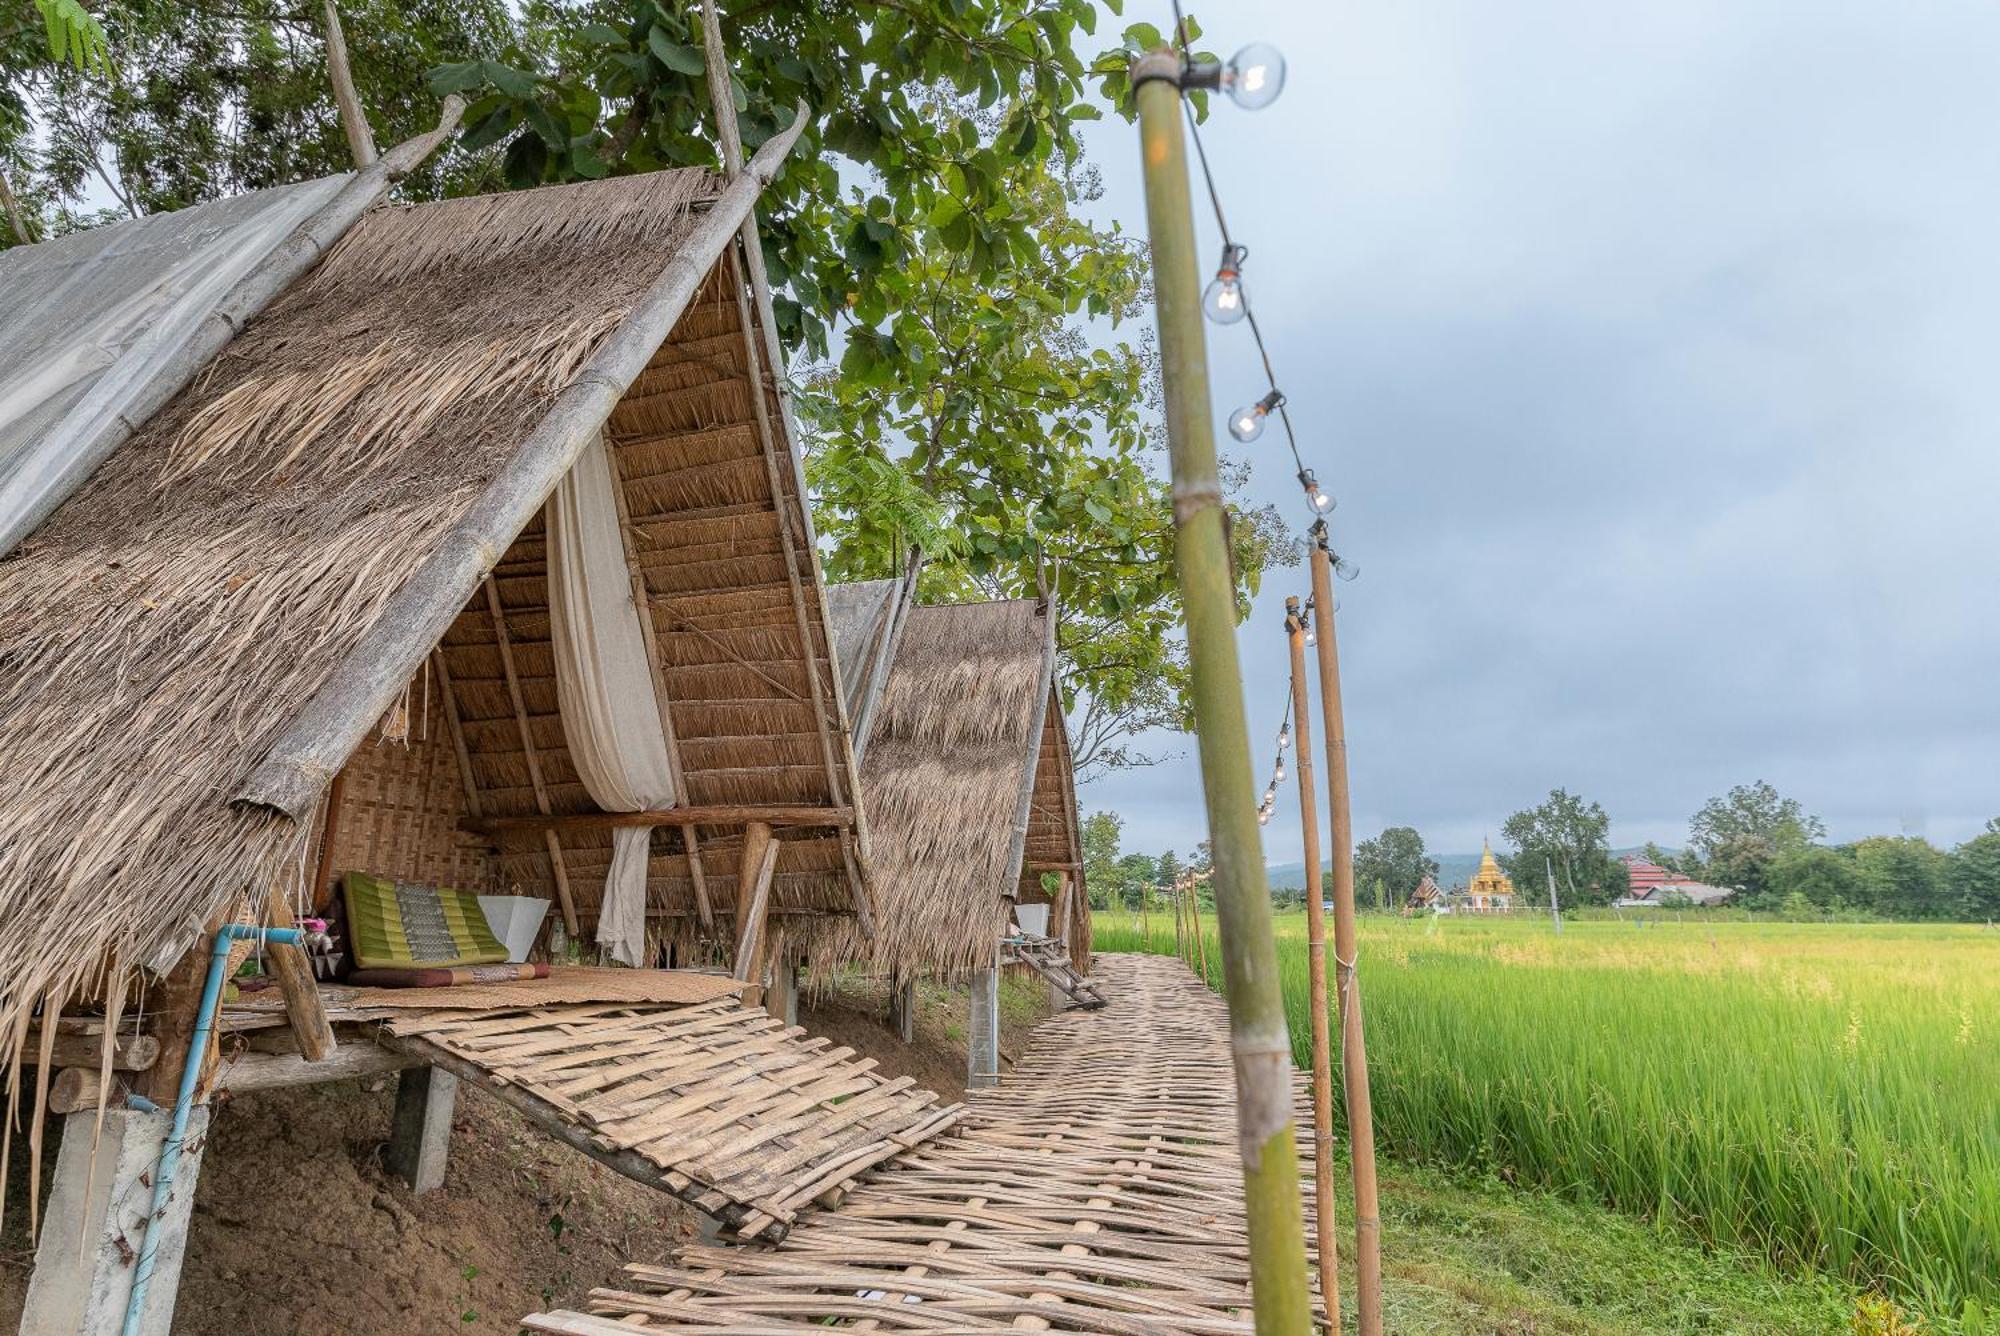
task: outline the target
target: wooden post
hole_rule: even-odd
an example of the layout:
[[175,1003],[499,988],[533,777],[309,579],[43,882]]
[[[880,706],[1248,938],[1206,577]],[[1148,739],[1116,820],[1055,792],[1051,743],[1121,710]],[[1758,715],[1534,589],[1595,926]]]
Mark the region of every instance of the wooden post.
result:
[[1315,1210],[1322,1303],[1326,1322],[1334,1331],[1340,1328],[1338,1253],[1336,1228],[1334,1146],[1332,1114],[1331,1046],[1321,856],[1304,655],[1305,620],[1296,597],[1288,598],[1286,625],[1290,656],[1292,724],[1302,827],[1306,886],[1314,1137]]
[[335,867],[335,843],[338,837],[347,772],[344,766],[332,779],[327,790],[325,817],[322,827],[317,862],[312,884],[311,904],[315,912],[322,912],[330,905]]
[[1205,947],[1205,939],[1201,925],[1198,894],[1200,881],[1191,875],[1188,881],[1188,897],[1193,936],[1202,980],[1205,986],[1210,982],[1209,970]]
[[404,1070],[399,1077],[390,1141],[384,1149],[384,1168],[407,1183],[414,1194],[421,1195],[444,1185],[458,1077],[430,1066],[418,1066]]
[[[270,964],[286,1006],[287,1015],[300,1052],[308,1062],[322,1062],[333,1054],[336,1043],[313,972],[308,953],[301,947],[278,942],[267,942],[264,957]],[[285,895],[275,890],[267,903],[266,922],[270,927],[293,928],[295,922]]]
[[733,977],[752,986],[744,992],[745,1004],[755,1006],[762,1000],[762,984],[770,890],[780,847],[769,825],[753,822],[746,825],[739,870],[736,909],[737,938]]
[[999,1084],[998,1006],[998,988],[999,974],[996,945],[995,961],[975,971],[971,979],[968,1023],[968,1089],[987,1088]]
[[1314,525],[1311,570],[1328,775],[1333,877],[1335,959],[1342,1038],[1342,1062],[1356,1207],[1356,1294],[1359,1332],[1364,1336],[1382,1336],[1380,1226],[1370,1093],[1361,1002],[1356,969],[1357,938],[1353,878],[1353,849],[1346,748],[1336,637],[1335,603],[1331,585],[1332,559],[1324,520]]
[[915,1024],[915,981],[913,977],[891,978],[889,1012],[890,1024],[904,1044],[913,1043]]

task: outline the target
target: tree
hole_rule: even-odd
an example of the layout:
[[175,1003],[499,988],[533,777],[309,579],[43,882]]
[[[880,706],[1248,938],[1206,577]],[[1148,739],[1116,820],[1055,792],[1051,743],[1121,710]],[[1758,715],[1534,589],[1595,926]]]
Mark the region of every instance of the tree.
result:
[[1689,875],[1688,860],[1680,853],[1667,851],[1653,841],[1647,841],[1640,850],[1640,856],[1647,861],[1680,875]]
[[1156,860],[1147,854],[1136,852],[1121,856],[1118,867],[1118,884],[1122,903],[1138,908],[1143,905],[1147,896],[1156,894],[1158,876]]
[[1123,819],[1115,812],[1096,811],[1083,818],[1080,830],[1084,880],[1092,907],[1100,909],[1122,903],[1118,862]]
[[1958,846],[1951,856],[1950,880],[1958,916],[1975,920],[1991,920],[2000,916],[2000,818],[1988,823],[1986,832]]
[[1853,847],[1863,905],[1884,917],[1923,920],[1954,917],[1951,890],[1951,864],[1947,856],[1921,837],[1872,837],[1857,842]]
[[[330,87],[321,7],[248,0],[224,6],[216,1],[108,0],[93,4],[116,60],[101,70],[19,66],[4,20],[0,25],[0,62],[9,72],[0,91],[0,154],[8,154],[8,105],[41,130],[39,147],[16,135],[9,158],[24,198],[56,232],[102,220],[80,209],[99,186],[119,203],[115,217],[179,208],[223,196],[347,170],[353,165]],[[494,57],[516,39],[507,0],[347,0],[341,5],[354,80],[379,137],[390,144],[433,126],[438,100],[425,86],[429,72],[441,64]],[[453,151],[438,156],[404,183],[404,194],[422,198],[499,184],[499,154]]]
[[1609,819],[1602,806],[1558,788],[1539,806],[1513,813],[1502,826],[1503,839],[1515,846],[1515,852],[1500,859],[1519,889],[1548,886],[1547,869],[1554,868],[1558,903],[1565,909],[1579,903],[1607,904],[1625,892],[1629,881],[1624,865],[1610,855],[1608,840]]
[[1798,917],[1798,903],[1818,910],[1839,910],[1859,907],[1864,899],[1859,868],[1852,853],[1816,845],[1785,851],[1775,856],[1763,870],[1763,879],[1756,895],[1746,893],[1743,903],[1751,909],[1790,904],[1787,916]]
[[1390,827],[1373,839],[1361,842],[1354,852],[1354,877],[1357,890],[1371,892],[1378,907],[1389,908],[1401,905],[1426,875],[1437,876],[1439,864],[1427,855],[1422,836],[1412,827]]
[[1751,784],[1734,786],[1724,797],[1710,799],[1690,820],[1689,842],[1692,852],[1706,863],[1734,841],[1752,841],[1768,849],[1769,856],[1803,848],[1824,836],[1826,830],[1818,818],[1807,813],[1799,801],[1782,796],[1768,783],[1761,780]]

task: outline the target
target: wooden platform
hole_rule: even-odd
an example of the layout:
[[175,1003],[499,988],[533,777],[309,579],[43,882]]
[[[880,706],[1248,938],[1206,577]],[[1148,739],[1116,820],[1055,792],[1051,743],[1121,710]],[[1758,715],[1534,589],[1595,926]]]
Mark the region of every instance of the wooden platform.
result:
[[742,1238],[781,1237],[808,1203],[838,1200],[865,1171],[954,1127],[963,1111],[903,1078],[887,1079],[872,1071],[876,1064],[728,997],[687,1006],[586,1003],[487,1013],[401,1012],[381,1021],[378,1042],[451,1072],[508,1102],[550,1133],[629,1176],[662,1188],[700,1207]]
[[523,1320],[525,1331],[573,1336],[629,1336],[634,1330],[735,1336],[836,1327],[883,1331],[969,1332],[1009,1327],[1095,1333],[1250,1332],[1249,1265],[1224,1006],[1176,961],[1160,957],[1105,956],[1097,974],[1110,1001],[1103,1009],[1066,1011],[1040,1027],[1004,1084],[972,1095],[959,1138],[927,1144],[862,1186],[837,1210],[812,1214],[776,1248],[690,1248],[673,1267],[628,1266],[618,1287],[593,1291],[587,1312],[548,1312]]

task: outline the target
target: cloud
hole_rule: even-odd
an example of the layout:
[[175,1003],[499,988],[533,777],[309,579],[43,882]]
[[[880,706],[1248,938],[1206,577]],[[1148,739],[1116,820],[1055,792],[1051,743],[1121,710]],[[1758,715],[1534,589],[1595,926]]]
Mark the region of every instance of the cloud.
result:
[[[1311,464],[1340,499],[1335,541],[1363,567],[1340,608],[1358,831],[1415,823],[1436,848],[1462,849],[1558,784],[1604,802],[1620,842],[1680,839],[1688,813],[1731,784],[1765,777],[1825,817],[1836,839],[1914,827],[1950,843],[1999,812],[2000,546],[1991,499],[2000,489],[2000,252],[1989,235],[2000,206],[2000,86],[1987,67],[2000,13],[1968,7],[1823,7],[1807,23],[1793,4],[1312,6],[1272,2],[1231,8],[1214,45],[1269,36],[1292,58],[1287,94],[1261,115],[1218,107],[1204,131],[1238,239],[1253,247],[1246,274]],[[1203,818],[1191,739],[1180,763],[1093,783],[1083,802],[1124,812],[1134,847],[1185,846]],[[1285,693],[1277,611],[1304,575],[1276,572],[1242,634],[1256,764],[1263,767]],[[1092,140],[1109,189],[1099,211],[1143,230],[1133,134],[1108,120]],[[1217,410],[1253,396],[1260,371],[1240,329],[1210,331]],[[1298,509],[1281,441],[1258,444],[1258,496]],[[1299,828],[1289,792],[1266,835],[1273,861],[1295,860]]]

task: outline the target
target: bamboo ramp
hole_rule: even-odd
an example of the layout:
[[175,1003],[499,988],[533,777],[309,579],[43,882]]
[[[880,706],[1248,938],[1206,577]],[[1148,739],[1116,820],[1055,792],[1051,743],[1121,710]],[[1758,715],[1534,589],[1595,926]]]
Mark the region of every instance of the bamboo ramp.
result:
[[1018,933],[1003,940],[1003,952],[1008,962],[1023,964],[1033,969],[1069,998],[1073,1006],[1094,1009],[1105,1005],[1105,999],[1091,980],[1075,968],[1067,944],[1045,936],[1025,933]]
[[1042,1025],[1002,1086],[972,1093],[957,1137],[925,1144],[862,1185],[838,1209],[809,1216],[776,1247],[686,1249],[673,1267],[629,1266],[616,1287],[593,1291],[586,1312],[556,1311],[526,1318],[523,1330],[567,1336],[629,1336],[636,1330],[733,1336],[840,1328],[884,1332],[968,1333],[1011,1328],[1097,1333],[1251,1332],[1248,1255],[1226,1009],[1178,960],[1149,956],[1104,956],[1100,975],[1112,1000],[1100,1010],[1067,1010]]
[[694,1005],[570,1004],[489,1013],[425,1012],[393,1015],[381,1022],[381,1042],[471,1081],[501,1098],[558,1138],[629,1176],[669,1191],[705,1211],[741,1238],[781,1238],[806,1204],[838,1201],[865,1171],[954,1127],[963,1111],[903,1078],[888,1079],[874,1072],[875,1062],[783,1023],[731,996]]

